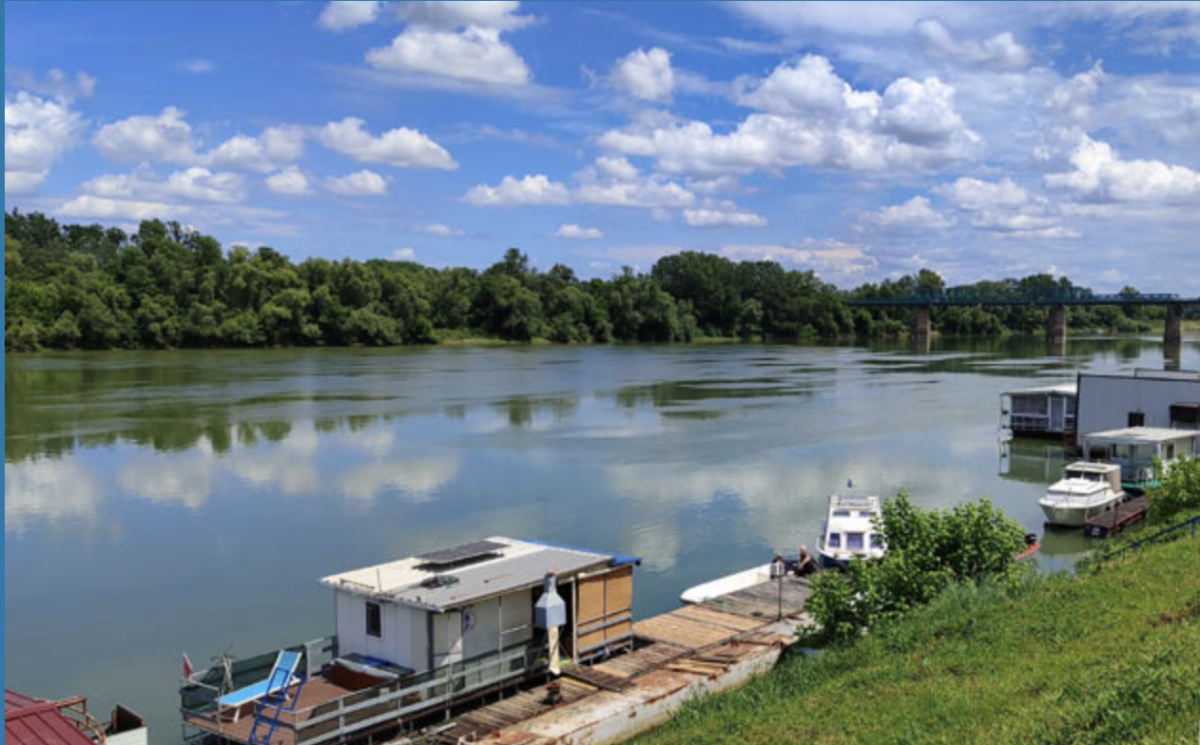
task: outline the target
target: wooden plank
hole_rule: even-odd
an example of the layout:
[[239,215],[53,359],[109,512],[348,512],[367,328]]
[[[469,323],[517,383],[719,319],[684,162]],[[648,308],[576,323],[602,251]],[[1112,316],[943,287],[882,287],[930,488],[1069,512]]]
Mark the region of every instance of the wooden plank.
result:
[[751,630],[760,627],[762,623],[754,619],[749,619],[742,616],[723,612],[710,607],[695,605],[689,605],[675,611],[678,616],[739,632]]

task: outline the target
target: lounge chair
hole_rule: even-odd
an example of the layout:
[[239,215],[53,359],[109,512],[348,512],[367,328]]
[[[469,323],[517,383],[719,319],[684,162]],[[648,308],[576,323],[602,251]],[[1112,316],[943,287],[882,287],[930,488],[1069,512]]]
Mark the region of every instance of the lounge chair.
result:
[[233,721],[237,722],[242,708],[267,696],[286,690],[300,682],[300,678],[295,674],[301,658],[301,652],[283,650],[280,651],[268,677],[256,683],[228,693],[217,699],[218,713],[233,708]]

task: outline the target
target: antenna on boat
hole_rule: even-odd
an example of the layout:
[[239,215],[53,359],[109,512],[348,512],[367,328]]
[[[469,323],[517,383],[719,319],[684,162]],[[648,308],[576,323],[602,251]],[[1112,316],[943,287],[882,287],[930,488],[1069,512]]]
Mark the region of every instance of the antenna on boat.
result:
[[382,586],[380,569],[377,566],[376,570],[377,588],[377,592],[382,592]]

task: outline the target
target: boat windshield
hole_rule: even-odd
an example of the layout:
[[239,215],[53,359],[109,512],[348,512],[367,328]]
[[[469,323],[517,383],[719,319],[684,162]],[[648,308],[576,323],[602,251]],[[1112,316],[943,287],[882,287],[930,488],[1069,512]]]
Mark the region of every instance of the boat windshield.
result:
[[841,534],[837,533],[829,533],[828,546],[832,549],[841,549]]
[[1105,481],[1104,475],[1105,474],[1087,471],[1078,470],[1074,471],[1068,471],[1066,475],[1067,479],[1081,480],[1100,483]]
[[850,550],[862,550],[864,546],[864,533],[847,533],[847,548]]
[[836,517],[850,517],[852,513],[848,510],[835,510],[833,514]]
[[880,549],[884,548],[883,540],[881,535],[877,533],[870,533],[870,543],[872,549]]

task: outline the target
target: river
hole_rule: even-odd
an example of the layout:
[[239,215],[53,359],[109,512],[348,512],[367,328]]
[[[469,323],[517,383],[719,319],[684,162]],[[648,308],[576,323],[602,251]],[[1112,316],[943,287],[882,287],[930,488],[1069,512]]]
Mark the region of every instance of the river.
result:
[[[827,347],[779,345],[453,348],[46,354],[7,357],[5,375],[5,684],[47,698],[86,693],[98,713],[120,700],[148,718],[154,744],[179,741],[176,689],[183,651],[201,668],[222,651],[247,656],[333,632],[332,594],[315,582],[319,576],[491,535],[535,538],[642,556],[635,584],[638,617],[671,609],[681,589],[814,542],[828,494],[846,487],[887,496],[906,488],[920,505],[945,506],[986,495],[1033,531],[1043,532],[1037,498],[1062,466],[1055,447],[1023,445],[1002,463],[998,432],[1000,390],[1074,378],[1078,370],[1118,371],[1164,366],[1163,345],[1149,337],[1072,339],[1063,355],[1049,355],[1042,340],[936,341],[930,354],[916,354],[901,345]],[[1087,547],[1080,535],[1048,534],[1039,562],[1050,571],[1065,568]],[[1200,340],[1188,339],[1174,364],[1200,368]]]

